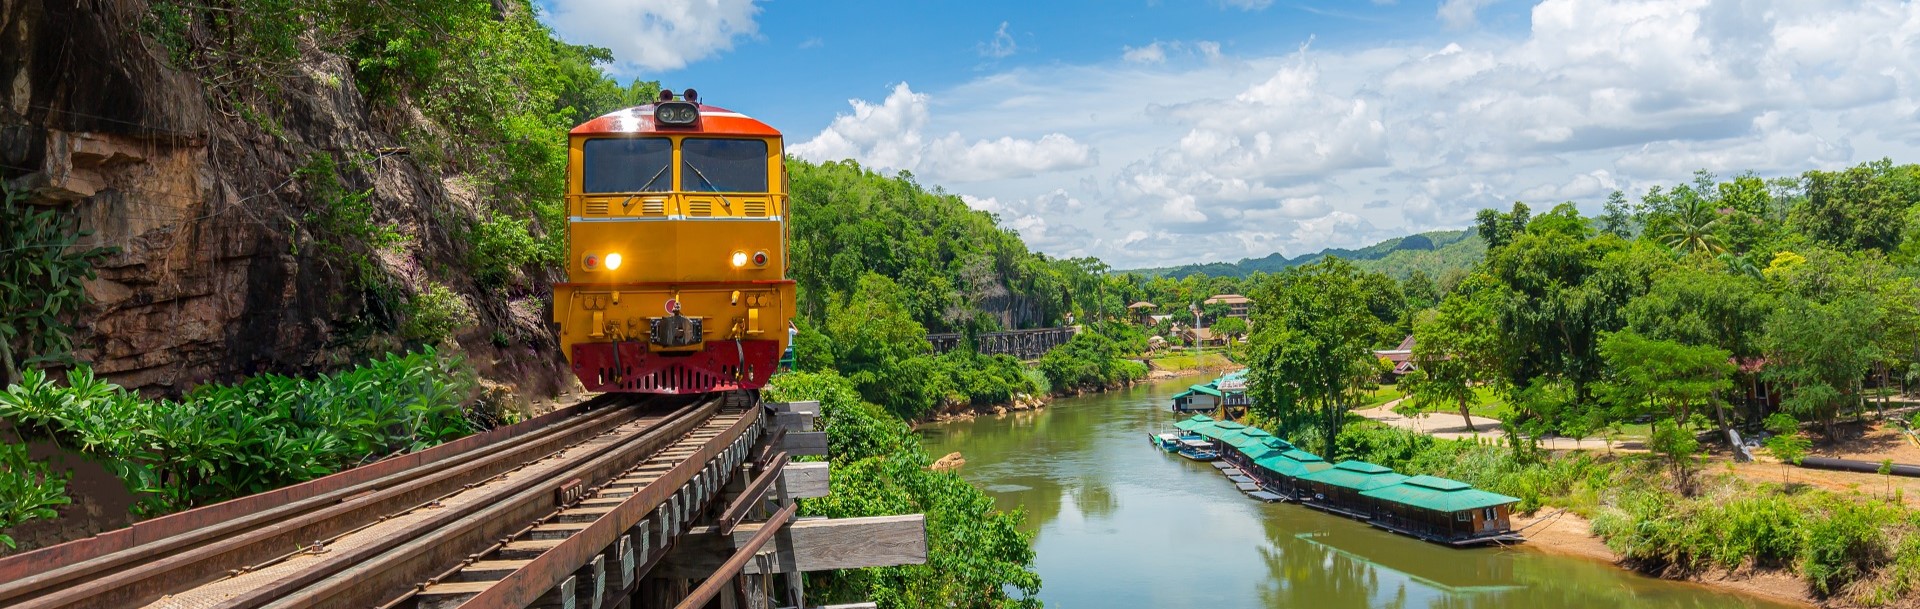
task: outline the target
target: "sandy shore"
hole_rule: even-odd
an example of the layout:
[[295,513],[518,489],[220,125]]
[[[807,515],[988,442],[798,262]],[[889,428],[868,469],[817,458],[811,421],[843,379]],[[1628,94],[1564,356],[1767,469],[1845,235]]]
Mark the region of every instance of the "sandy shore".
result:
[[[1527,542],[1518,546],[1527,550],[1594,560],[1618,566],[1618,558],[1598,536],[1592,534],[1588,520],[1575,514],[1551,509],[1545,509],[1531,516],[1513,515],[1514,529],[1524,529]],[[1675,580],[1758,597],[1772,601],[1810,607],[1847,605],[1822,604],[1808,594],[1806,583],[1790,572],[1775,570],[1752,572],[1732,572],[1722,569],[1715,569],[1683,579]]]

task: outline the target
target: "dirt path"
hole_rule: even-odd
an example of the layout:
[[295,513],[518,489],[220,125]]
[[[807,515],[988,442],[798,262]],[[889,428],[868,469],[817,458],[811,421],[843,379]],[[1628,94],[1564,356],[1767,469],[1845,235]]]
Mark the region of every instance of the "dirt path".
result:
[[[1407,429],[1445,439],[1474,439],[1497,442],[1506,437],[1499,420],[1471,415],[1471,430],[1458,413],[1420,413],[1409,417],[1393,411],[1405,398],[1387,402],[1377,407],[1353,411],[1357,415],[1395,427]],[[1569,450],[1582,449],[1605,450],[1609,447],[1604,440],[1594,439],[1579,440],[1570,438],[1550,437],[1541,440],[1539,445],[1549,450]]]

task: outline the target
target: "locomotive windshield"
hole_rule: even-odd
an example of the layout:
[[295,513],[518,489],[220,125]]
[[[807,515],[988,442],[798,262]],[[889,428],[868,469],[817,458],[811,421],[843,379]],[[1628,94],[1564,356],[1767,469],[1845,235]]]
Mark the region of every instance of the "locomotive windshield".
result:
[[768,188],[768,142],[756,139],[731,139],[687,138],[682,141],[681,155],[683,159],[681,181],[683,190],[697,192],[766,192]]
[[669,138],[606,138],[586,140],[582,152],[583,161],[582,190],[588,193],[661,192],[670,191],[672,182],[668,170],[672,161],[672,144]]

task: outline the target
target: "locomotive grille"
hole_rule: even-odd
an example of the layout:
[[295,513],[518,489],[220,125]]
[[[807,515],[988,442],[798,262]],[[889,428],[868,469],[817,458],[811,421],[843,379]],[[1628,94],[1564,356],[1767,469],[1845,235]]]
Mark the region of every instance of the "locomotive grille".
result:
[[642,208],[642,215],[665,215],[665,202],[660,200],[643,201]]
[[687,205],[687,216],[700,216],[704,217],[712,215],[712,202],[692,202]]
[[752,217],[767,217],[767,204],[762,201],[748,201],[743,204],[744,215]]
[[585,215],[596,216],[604,216],[608,214],[609,204],[604,201],[590,201],[585,204]]

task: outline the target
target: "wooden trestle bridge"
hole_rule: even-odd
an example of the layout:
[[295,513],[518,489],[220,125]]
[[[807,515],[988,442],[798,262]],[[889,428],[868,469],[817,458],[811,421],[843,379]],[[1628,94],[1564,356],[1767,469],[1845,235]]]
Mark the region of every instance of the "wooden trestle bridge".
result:
[[[1049,351],[1069,341],[1079,331],[1078,327],[1057,327],[978,334],[975,341],[978,352],[982,354],[1010,354],[1024,360],[1037,359]],[[935,354],[942,354],[961,347],[965,336],[958,333],[928,334]]]
[[529,607],[580,609],[653,607],[749,609],[807,606],[800,572],[923,563],[927,554],[923,515],[799,520],[794,499],[828,494],[829,464],[792,462],[791,457],[826,454],[826,436],[813,428],[817,403],[757,404],[747,393],[699,399],[609,394],[541,417],[283,489],[140,522],[132,527],[0,559],[0,606],[39,609],[127,607],[241,609],[246,608],[517,609]]

